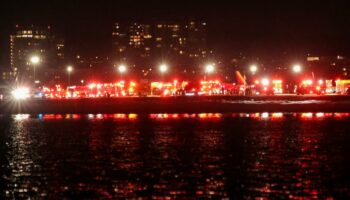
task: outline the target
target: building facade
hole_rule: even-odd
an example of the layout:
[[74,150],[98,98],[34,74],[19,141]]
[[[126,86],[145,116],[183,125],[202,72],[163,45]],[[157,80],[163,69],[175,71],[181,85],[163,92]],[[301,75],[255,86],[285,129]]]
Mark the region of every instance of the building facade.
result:
[[135,23],[127,24],[115,23],[114,26],[112,35],[113,39],[113,54],[115,62],[126,62],[131,65],[154,65],[164,62],[175,65],[179,68],[198,65],[199,62],[204,62],[208,57],[209,51],[207,47],[207,25],[205,22],[189,21],[184,23],[172,22],[151,23],[147,24]]
[[[56,38],[52,31],[50,26],[46,27],[28,26],[24,27],[16,25],[15,31],[10,37],[10,60],[11,70],[14,72],[15,76],[28,79],[33,79],[33,68],[36,67],[44,68],[57,69],[63,64],[64,60],[64,40],[62,39]],[[36,57],[40,60],[35,65],[39,66],[32,66],[35,64],[30,60],[34,57]]]
[[113,37],[113,50],[115,57],[115,59],[119,62],[139,63],[149,59],[151,55],[152,41],[151,25],[148,24],[134,23],[128,25],[117,23],[115,23],[112,35]]

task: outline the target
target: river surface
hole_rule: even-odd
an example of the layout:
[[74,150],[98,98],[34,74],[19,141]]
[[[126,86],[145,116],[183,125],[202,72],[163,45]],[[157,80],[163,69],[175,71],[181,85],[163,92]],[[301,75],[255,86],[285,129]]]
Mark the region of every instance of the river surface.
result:
[[210,198],[217,199],[298,199],[302,198],[339,199],[350,199],[350,113],[235,113],[231,114],[203,113],[201,114],[162,114],[140,115],[135,114],[93,115],[20,115],[0,116],[0,199],[117,199],[122,198],[163,199],[167,198],[204,199]]

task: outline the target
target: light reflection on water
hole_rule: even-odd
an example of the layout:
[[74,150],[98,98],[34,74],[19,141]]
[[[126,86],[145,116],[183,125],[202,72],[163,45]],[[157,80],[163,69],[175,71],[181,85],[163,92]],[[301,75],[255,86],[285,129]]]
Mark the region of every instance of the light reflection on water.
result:
[[[218,120],[229,117],[238,118],[248,118],[260,120],[270,120],[285,119],[285,117],[291,116],[295,118],[299,118],[304,120],[311,119],[313,120],[318,119],[323,119],[330,118],[337,119],[348,118],[350,117],[350,113],[325,113],[321,112],[315,113],[279,113],[281,112],[271,113],[265,112],[263,113],[235,113],[231,114],[211,113],[207,113],[191,114],[187,113],[183,114],[173,113],[165,113],[153,114],[145,115],[149,118],[153,120],[173,120],[188,119],[213,120],[217,119]],[[86,115],[74,114],[68,114],[64,115],[60,114],[41,114],[37,115],[21,114],[13,115],[13,118],[17,121],[25,120],[29,119],[50,120],[57,120],[68,119],[79,120],[83,118],[86,118],[90,120],[104,120],[108,119],[121,120],[137,120],[139,116],[138,114],[124,114],[120,113],[118,114],[90,114]]]
[[73,114],[65,115],[53,114],[0,116],[0,158],[1,164],[0,199],[42,198],[46,199],[117,198],[135,198],[139,197],[156,199],[173,198],[231,198],[236,199],[259,198],[291,199],[310,198],[326,198],[345,199],[350,197],[349,186],[350,175],[349,171],[350,113],[344,113],[203,113],[195,114],[191,113],[179,114],[162,113],[149,115],[137,114],[97,114],[81,115]]

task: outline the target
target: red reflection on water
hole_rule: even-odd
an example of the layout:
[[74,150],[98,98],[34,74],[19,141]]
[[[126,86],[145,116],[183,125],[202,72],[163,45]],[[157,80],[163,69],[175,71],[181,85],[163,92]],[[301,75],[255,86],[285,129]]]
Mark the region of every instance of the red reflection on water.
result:
[[301,119],[305,120],[312,119],[315,117],[316,117],[316,119],[332,118],[339,119],[350,117],[350,113],[326,113],[321,112],[317,113],[303,113],[300,115]]
[[[251,114],[248,113],[240,113],[237,115],[234,114],[233,117],[237,117],[237,116],[241,118],[249,118],[251,116]],[[253,115],[253,114],[252,115]]]
[[59,114],[47,114],[43,115],[42,119],[45,120],[62,120],[63,118],[63,116]]
[[247,118],[248,118],[260,120],[265,119],[263,120],[269,119],[273,120],[282,119],[284,116],[284,114],[280,112],[272,113],[265,112],[263,113],[234,113],[230,116],[234,117]]
[[301,115],[301,119],[307,119],[305,120],[313,118],[313,113],[302,113]]
[[324,117],[325,116],[326,117],[333,117],[333,113],[325,113]]
[[115,114],[111,117],[114,119],[126,119],[127,117],[127,115],[125,114]]
[[200,119],[211,119],[209,120],[215,119],[213,120],[218,119],[219,119],[223,116],[221,114],[215,113],[202,113],[198,115]]
[[260,113],[252,113],[250,116],[251,118],[256,119],[260,119]]
[[338,119],[345,118],[350,116],[350,113],[334,113],[334,118]]
[[185,113],[184,115],[183,113],[181,117],[186,118],[196,118],[196,114],[191,114]]
[[135,120],[139,117],[138,116],[137,114],[129,113],[131,114],[118,113],[116,114],[95,114],[97,115],[92,114],[88,114],[88,119],[95,119],[102,120],[106,119],[121,120]]
[[158,120],[175,119],[184,119],[195,118],[197,117],[202,120],[213,119],[220,119],[222,116],[222,114],[218,113],[209,113],[191,114],[186,113],[184,114],[176,114],[178,113],[172,114],[161,113],[159,114],[151,114],[148,116],[152,119]]
[[131,120],[135,120],[139,117],[138,116],[137,114],[130,113],[132,114],[128,114],[128,118]]
[[73,114],[72,117],[72,119],[79,120],[77,119],[81,119],[81,115],[75,114]]
[[272,113],[272,116],[271,114],[272,119],[279,119],[283,118],[283,113]]
[[316,113],[316,117],[319,118],[324,118],[325,116],[325,114],[321,112],[322,113]]
[[181,117],[180,115],[175,113],[176,114],[169,114],[163,113],[165,114],[161,113],[159,114],[150,114],[150,118],[153,119],[159,119],[157,120],[162,119],[180,119]]
[[[282,113],[271,113],[265,112],[263,113],[241,113],[240,112],[239,117],[255,119],[260,120],[277,120],[283,118],[284,114]],[[237,115],[232,115],[235,116]]]
[[150,117],[152,119],[168,119],[169,115],[168,117],[168,114],[151,114]]
[[221,114],[217,113],[202,113],[198,114],[198,117],[201,119],[219,119],[223,116]]
[[207,113],[200,113],[199,115],[198,113],[198,117],[202,119],[208,118],[207,117]]
[[96,117],[98,119],[103,119],[104,116],[101,114],[97,114]]

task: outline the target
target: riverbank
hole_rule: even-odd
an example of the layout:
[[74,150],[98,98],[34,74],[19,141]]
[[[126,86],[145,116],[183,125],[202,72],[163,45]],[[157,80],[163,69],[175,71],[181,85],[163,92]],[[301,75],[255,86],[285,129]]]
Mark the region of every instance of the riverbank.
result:
[[350,112],[350,96],[303,96],[286,95],[282,96],[265,96],[247,97],[237,96],[179,97],[167,97],[163,98],[157,97],[136,97],[114,98],[86,99],[64,99],[60,100],[40,99],[34,99],[22,101],[0,101],[0,113],[7,114],[15,114],[19,113],[30,114],[67,114],[74,113],[78,114],[117,113],[190,113],[213,112],[217,113],[236,112]]

